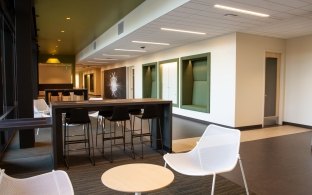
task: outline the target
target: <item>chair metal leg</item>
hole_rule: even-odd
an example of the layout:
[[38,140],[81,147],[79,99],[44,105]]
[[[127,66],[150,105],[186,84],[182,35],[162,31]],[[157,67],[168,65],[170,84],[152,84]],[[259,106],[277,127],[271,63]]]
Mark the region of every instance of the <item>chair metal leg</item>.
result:
[[95,144],[97,148],[97,142],[98,130],[99,118],[100,116],[97,117],[97,122],[96,133],[96,137]]
[[134,130],[132,125],[133,125],[131,118],[131,116],[129,121],[130,123],[130,130],[131,142],[131,146],[132,158],[135,159],[134,151],[133,140],[133,135],[134,131],[133,133]]
[[143,129],[142,131],[143,126],[142,128],[142,123],[143,119],[141,119],[141,124],[140,135],[141,149],[141,157],[143,160],[143,143],[144,145],[143,136]]
[[123,123],[124,123],[122,128],[123,134],[123,140],[124,152],[125,150],[125,140],[126,126],[126,121],[123,121]]
[[102,137],[102,153],[104,156],[104,146],[105,142],[104,144],[105,136],[105,119],[103,116],[101,122]]
[[[110,153],[111,153],[110,156],[110,162],[112,163],[113,162],[112,153],[112,147],[113,145],[112,140],[113,142],[112,137],[111,125],[111,121],[110,124],[110,145],[111,143],[110,150],[111,150]],[[114,131],[116,127],[116,124],[114,121]]]
[[93,139],[92,126],[90,122],[88,125],[88,130],[89,128],[89,124],[90,126],[90,132],[89,137],[91,137],[91,144],[90,148],[92,148],[92,164],[95,165],[94,154],[94,144]]
[[243,167],[242,162],[240,156],[239,157],[239,162],[242,175],[243,179],[246,192],[247,195],[249,195],[249,192],[246,179]]
[[63,141],[64,147],[64,160],[66,168],[69,169],[69,164],[68,159],[69,161],[68,157],[69,159],[69,145],[67,143],[68,139],[67,141],[68,137],[68,128],[65,122],[64,124],[64,143]]
[[215,182],[216,178],[216,174],[213,174],[213,178],[211,191],[211,195],[214,195]]

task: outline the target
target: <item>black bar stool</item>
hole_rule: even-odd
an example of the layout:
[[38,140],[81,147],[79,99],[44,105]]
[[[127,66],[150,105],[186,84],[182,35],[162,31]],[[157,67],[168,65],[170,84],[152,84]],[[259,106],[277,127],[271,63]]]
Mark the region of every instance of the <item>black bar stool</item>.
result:
[[[125,137],[126,125],[126,121],[129,120],[130,122],[130,130],[131,128],[131,122],[128,111],[128,107],[124,106],[115,106],[114,108],[113,106],[113,111],[112,116],[105,118],[110,121],[110,128],[108,133],[105,133],[103,135],[103,156],[104,154],[104,144],[106,140],[110,140],[110,162],[113,162],[112,151],[112,149],[113,145],[121,145],[119,144],[115,144],[115,140],[121,139],[123,143],[123,149],[125,152]],[[117,135],[116,128],[116,123],[119,122],[120,122],[122,127],[122,130],[121,135]],[[114,129],[112,132],[112,121],[114,124]],[[109,136],[110,137],[106,137],[104,136],[108,134]],[[114,140],[114,144],[112,143],[113,139]]]
[[79,101],[84,100],[83,96],[83,94],[84,96],[83,91],[74,91],[74,99],[75,101]]
[[[69,151],[80,150],[85,149],[92,164],[95,165],[94,158],[94,150],[93,145],[92,128],[90,119],[88,114],[88,110],[81,108],[74,108],[76,109],[71,109],[70,112],[66,113],[66,115],[64,125],[64,152],[63,154],[65,162],[66,167],[69,168]],[[78,126],[74,126],[77,130],[79,125],[83,125],[83,132],[72,132],[70,135],[70,130],[69,126],[71,125],[77,125]],[[77,148],[70,150],[69,145],[73,145],[71,144],[84,144],[84,148]],[[91,147],[92,149],[92,155],[91,152]]]
[[[59,95],[58,91],[51,91],[50,96],[50,101],[48,102],[52,102],[52,99],[56,98],[56,101],[59,101]],[[53,101],[54,101],[54,100],[53,99]]]
[[[97,120],[96,137],[96,148],[97,146],[97,137],[98,135],[102,135],[102,140],[103,140],[105,125],[105,120],[107,117],[111,117],[113,113],[113,109],[112,107],[108,107],[107,109],[106,107],[104,111],[104,109],[99,111]],[[99,123],[101,126],[101,132],[99,132]],[[104,142],[102,145],[102,151],[104,151]]]
[[[156,130],[155,134],[157,134],[156,144],[157,146],[157,141],[160,141],[161,145],[161,149],[163,153],[163,146],[162,135],[160,119],[161,115],[160,112],[159,105],[145,105],[143,109],[144,109],[143,113],[140,115],[136,115],[134,116],[140,119],[141,119],[141,128],[139,129],[139,133],[136,133],[133,127],[132,129],[131,142],[132,146],[131,147],[133,152],[134,158],[135,156],[135,155],[133,143],[133,139],[136,138],[140,138],[141,146],[141,157],[143,160],[143,151],[144,137],[149,137],[150,141],[150,145],[152,146],[153,142],[152,144],[153,139],[152,136],[151,127],[153,124],[153,121],[156,121]],[[142,126],[143,120],[147,120],[148,124],[148,132],[143,132]],[[152,123],[150,123],[150,119],[151,121]]]
[[71,100],[70,96],[70,92],[68,91],[63,91],[61,95],[61,100],[64,101],[70,101]]

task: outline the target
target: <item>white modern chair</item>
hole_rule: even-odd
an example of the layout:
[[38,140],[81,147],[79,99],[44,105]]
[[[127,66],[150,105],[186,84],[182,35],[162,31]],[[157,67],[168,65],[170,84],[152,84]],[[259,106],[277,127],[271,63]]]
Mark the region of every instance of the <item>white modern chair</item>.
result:
[[[34,118],[40,118],[51,117],[50,112],[50,107],[49,107],[44,99],[35,99],[33,100],[34,112]],[[36,128],[36,133],[38,136],[39,132],[39,128]]]
[[194,176],[198,176],[213,175],[211,194],[214,195],[215,182],[216,174],[230,171],[234,169],[238,161],[239,161],[240,166],[245,187],[247,195],[249,195],[247,184],[243,168],[239,153],[240,141],[240,131],[236,129],[233,129],[222,127],[215,125],[209,125],[206,129],[202,136],[195,147],[190,151],[186,153],[177,153],[165,154],[163,157],[165,161],[165,166],[168,164],[171,168],[180,173],[186,175]]
[[70,180],[66,172],[59,170],[50,172],[35,176],[22,179],[13,178],[5,174],[3,169],[0,169],[0,195],[37,195],[41,194],[48,195],[74,195],[74,191]]
[[44,99],[35,99],[33,100],[34,110],[34,118],[46,117],[50,117],[50,108],[47,104]]

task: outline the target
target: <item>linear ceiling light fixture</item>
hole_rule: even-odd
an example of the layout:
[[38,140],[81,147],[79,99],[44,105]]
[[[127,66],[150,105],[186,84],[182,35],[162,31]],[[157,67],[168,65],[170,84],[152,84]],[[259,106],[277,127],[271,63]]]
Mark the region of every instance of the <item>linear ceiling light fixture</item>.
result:
[[92,58],[95,60],[116,60],[118,59],[108,58]]
[[131,41],[134,43],[140,43],[147,44],[160,45],[171,45],[168,43],[152,42],[142,41]]
[[204,35],[207,33],[201,32],[192,31],[177,29],[165,28],[161,28],[161,30],[168,31],[180,32],[185,33],[196,34],[200,35]]
[[117,55],[111,54],[101,54],[104,56],[119,57],[130,57],[130,55],[119,55],[115,54]]
[[269,15],[268,14],[258,13],[260,12],[255,12],[247,10],[245,10],[237,8],[226,6],[216,4],[216,5],[213,6],[216,8],[232,11],[234,12],[238,12],[240,13],[252,15],[262,17],[269,17]]
[[120,51],[124,51],[137,52],[147,52],[144,50],[138,50],[124,49],[115,49],[113,50]]
[[89,63],[97,63],[102,64],[107,62],[103,62],[93,61],[86,61]]

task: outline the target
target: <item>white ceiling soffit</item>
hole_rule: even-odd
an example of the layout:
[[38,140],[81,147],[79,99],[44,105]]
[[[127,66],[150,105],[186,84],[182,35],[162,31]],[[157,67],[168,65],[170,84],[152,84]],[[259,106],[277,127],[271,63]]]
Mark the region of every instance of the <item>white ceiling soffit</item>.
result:
[[[189,1],[190,0],[156,0],[158,1],[152,0],[146,0],[139,6],[118,22],[108,30],[105,32],[89,45],[76,55],[76,59],[77,63],[82,62],[89,56],[115,42],[116,41],[140,28],[161,16],[178,7]],[[123,33],[118,35],[118,24],[123,21]]]
[[[184,1],[176,0],[150,1],[148,0],[123,19],[125,32],[117,37],[117,24],[97,39],[97,47],[94,51],[92,44],[79,53],[77,59],[77,63],[82,63],[95,58],[103,58],[103,53],[117,55],[124,54],[131,55],[127,57],[115,57],[119,60],[123,60],[139,56],[156,52],[162,50],[183,45],[197,41],[235,32],[241,32],[287,39],[290,38],[312,34],[312,0],[198,0]],[[262,13],[270,15],[270,17],[264,18],[214,8],[215,4],[223,5]],[[204,35],[199,35],[171,32],[163,31],[159,29],[163,27],[195,31],[207,33]],[[169,46],[140,44],[132,43],[133,40],[171,43]],[[140,53],[115,51],[116,48],[133,49],[139,50],[141,46],[145,46],[146,53]],[[132,23],[128,27],[128,21]],[[158,5],[163,3],[167,6]]]

